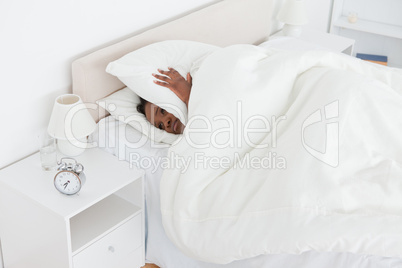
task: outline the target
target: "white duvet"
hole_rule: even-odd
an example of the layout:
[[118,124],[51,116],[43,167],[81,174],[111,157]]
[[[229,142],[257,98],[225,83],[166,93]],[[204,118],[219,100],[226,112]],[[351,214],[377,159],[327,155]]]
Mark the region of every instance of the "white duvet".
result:
[[226,263],[259,255],[284,253],[297,254],[311,250],[330,252],[348,252],[402,258],[402,71],[367,63],[350,57],[321,51],[301,52],[286,52],[246,45],[236,45],[216,51],[203,60],[195,76],[189,106],[189,120],[182,138],[168,150],[170,159],[161,179],[161,210],[165,231],[174,244],[190,257],[207,262]]

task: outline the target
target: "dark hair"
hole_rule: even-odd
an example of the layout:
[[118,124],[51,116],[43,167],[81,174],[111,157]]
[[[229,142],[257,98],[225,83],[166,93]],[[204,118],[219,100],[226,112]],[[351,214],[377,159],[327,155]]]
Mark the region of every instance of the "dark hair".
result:
[[140,97],[140,104],[137,105],[137,111],[145,115],[146,115],[145,112],[145,106],[148,102],[148,101]]

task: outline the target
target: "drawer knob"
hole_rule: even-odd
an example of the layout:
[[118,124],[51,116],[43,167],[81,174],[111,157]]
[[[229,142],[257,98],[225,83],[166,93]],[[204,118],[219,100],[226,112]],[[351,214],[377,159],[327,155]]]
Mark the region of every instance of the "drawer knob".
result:
[[111,253],[114,253],[115,250],[113,246],[109,246],[108,249]]

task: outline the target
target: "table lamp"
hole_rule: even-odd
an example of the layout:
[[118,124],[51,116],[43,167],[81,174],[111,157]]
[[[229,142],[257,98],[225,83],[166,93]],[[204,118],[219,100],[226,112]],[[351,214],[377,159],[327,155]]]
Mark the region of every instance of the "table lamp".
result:
[[84,152],[87,146],[87,136],[93,132],[96,126],[97,125],[79,96],[74,94],[65,94],[56,98],[48,127],[48,134],[57,139],[58,151],[66,156],[76,156]]
[[308,21],[306,14],[305,4],[304,0],[286,0],[280,10],[279,14],[277,15],[277,19],[285,24],[282,30],[285,36],[290,36],[297,37],[301,35],[302,29],[302,25],[306,24]]

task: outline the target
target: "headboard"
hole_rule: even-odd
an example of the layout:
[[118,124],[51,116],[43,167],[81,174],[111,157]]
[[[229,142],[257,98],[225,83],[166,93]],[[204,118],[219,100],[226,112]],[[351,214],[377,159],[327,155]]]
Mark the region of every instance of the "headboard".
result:
[[[92,103],[124,87],[124,85],[115,77],[105,72],[105,69],[108,63],[119,58],[132,51],[155,42],[166,40],[189,40],[207,43],[223,47],[234,44],[258,44],[267,39],[270,33],[270,28],[273,5],[274,0],[224,0],[180,18],[144,32],[112,45],[108,46],[76,60],[72,64],[72,71],[73,93],[79,95],[82,99],[84,103]],[[107,114],[103,109],[96,111],[92,109],[90,111],[96,122],[101,118]]]

